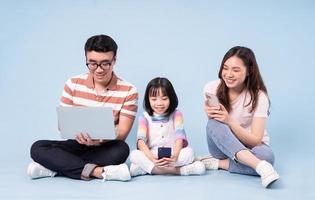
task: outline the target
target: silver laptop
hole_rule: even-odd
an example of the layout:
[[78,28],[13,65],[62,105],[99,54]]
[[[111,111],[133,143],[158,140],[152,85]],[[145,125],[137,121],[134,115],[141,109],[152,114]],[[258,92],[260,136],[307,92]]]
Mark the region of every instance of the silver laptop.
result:
[[59,106],[61,107],[57,107],[58,125],[59,130],[63,139],[75,139],[75,135],[81,132],[88,133],[92,139],[106,139],[108,140],[116,138],[115,128],[113,115],[112,108],[104,107],[65,107]]

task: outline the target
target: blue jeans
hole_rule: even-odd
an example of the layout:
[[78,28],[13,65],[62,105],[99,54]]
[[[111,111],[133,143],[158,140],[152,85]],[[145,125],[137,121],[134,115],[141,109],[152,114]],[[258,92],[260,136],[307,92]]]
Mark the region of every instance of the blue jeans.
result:
[[250,150],[257,158],[261,160],[265,160],[273,165],[274,161],[274,155],[270,147],[263,143],[250,149],[240,142],[235,136],[231,130],[228,125],[217,121],[211,118],[208,122],[206,130],[207,136],[208,147],[209,151],[215,158],[220,159],[225,159],[229,158],[229,167],[228,172],[235,173],[251,175],[258,175],[255,170],[250,167],[240,163],[236,161],[235,154],[242,150]]

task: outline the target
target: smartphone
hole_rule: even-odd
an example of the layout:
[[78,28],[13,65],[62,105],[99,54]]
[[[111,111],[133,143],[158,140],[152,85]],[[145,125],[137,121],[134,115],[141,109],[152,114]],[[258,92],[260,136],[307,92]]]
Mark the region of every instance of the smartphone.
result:
[[210,93],[206,93],[207,103],[209,106],[219,106],[219,101],[216,95]]
[[158,159],[160,159],[164,157],[170,158],[171,156],[171,154],[172,148],[168,147],[158,147]]

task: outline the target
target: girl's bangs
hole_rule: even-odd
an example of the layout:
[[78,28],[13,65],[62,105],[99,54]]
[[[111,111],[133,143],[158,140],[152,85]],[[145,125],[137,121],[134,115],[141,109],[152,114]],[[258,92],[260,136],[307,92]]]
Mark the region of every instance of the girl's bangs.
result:
[[[149,91],[149,96],[151,97],[155,97],[159,95],[163,96],[167,96],[167,92],[166,92],[165,88],[164,88],[160,86],[157,87],[153,86],[152,86]],[[160,89],[162,93],[161,95],[160,93]]]

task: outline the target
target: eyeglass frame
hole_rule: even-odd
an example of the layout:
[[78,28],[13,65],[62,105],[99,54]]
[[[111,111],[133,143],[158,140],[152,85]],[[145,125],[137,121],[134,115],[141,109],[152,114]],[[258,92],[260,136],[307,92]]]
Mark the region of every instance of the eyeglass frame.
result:
[[[113,64],[113,63],[115,59],[114,57],[110,62],[104,61],[103,61],[100,63],[94,62],[86,63],[87,68],[90,70],[95,71],[99,67],[103,70],[109,70]],[[91,68],[88,66],[93,65],[92,64],[97,66],[95,68]],[[106,66],[101,66],[104,65]]]

